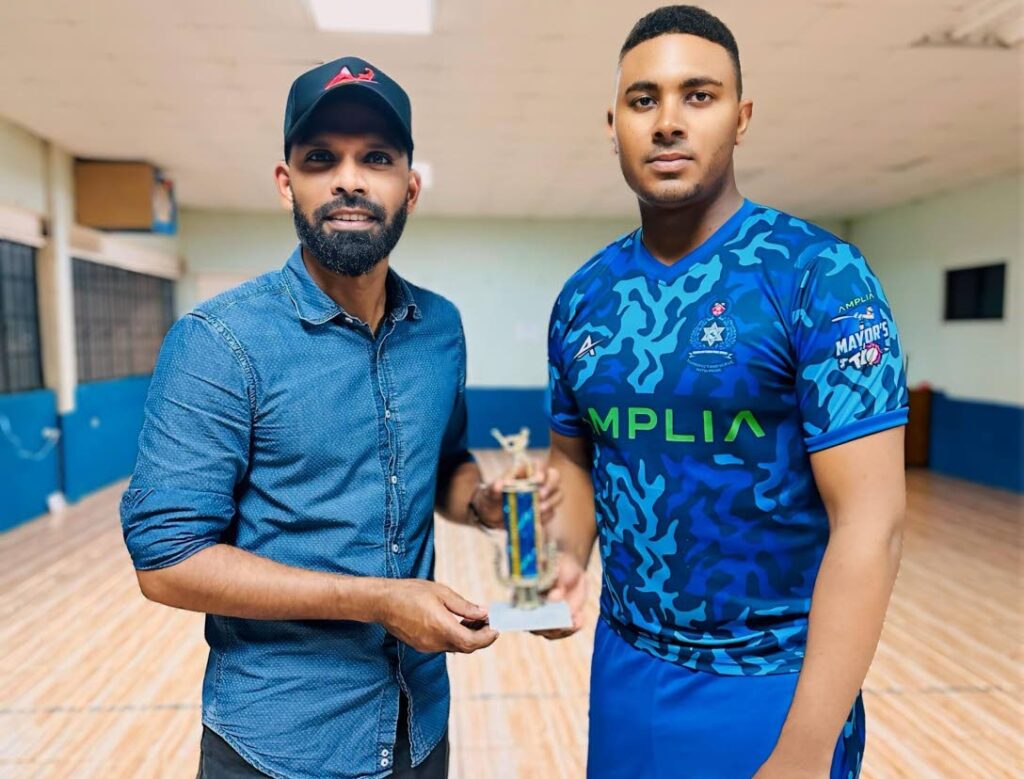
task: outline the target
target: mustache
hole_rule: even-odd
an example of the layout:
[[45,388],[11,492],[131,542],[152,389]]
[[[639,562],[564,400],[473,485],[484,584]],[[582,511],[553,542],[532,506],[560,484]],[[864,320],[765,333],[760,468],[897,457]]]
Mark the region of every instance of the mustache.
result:
[[647,154],[646,161],[649,162],[662,155],[669,154],[678,154],[686,158],[691,160],[695,159],[695,155],[687,146],[669,143],[662,145],[657,145]]
[[327,220],[330,213],[339,208],[356,208],[364,210],[371,214],[376,220],[382,223],[386,222],[387,212],[383,207],[361,196],[355,195],[343,195],[330,202],[318,208],[313,214],[313,218],[316,224],[321,225]]

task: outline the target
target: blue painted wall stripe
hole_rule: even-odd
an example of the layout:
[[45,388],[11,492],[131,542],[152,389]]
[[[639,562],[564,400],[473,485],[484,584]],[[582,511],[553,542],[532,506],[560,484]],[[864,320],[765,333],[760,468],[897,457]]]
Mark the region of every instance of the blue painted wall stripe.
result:
[[546,388],[499,388],[467,387],[466,398],[469,421],[468,426],[468,440],[470,448],[497,448],[498,444],[489,431],[495,427],[505,434],[518,432],[524,426],[530,428],[530,447],[543,448],[549,446],[549,425],[545,407]]
[[145,400],[151,377],[146,375],[82,384],[76,390],[76,410],[62,417],[65,490],[68,499],[74,501],[95,490],[131,474],[136,460],[139,435],[141,431]]
[[38,390],[30,392],[0,395],[0,532],[46,512],[46,497],[59,489],[59,450],[53,442],[43,436],[46,428],[57,429],[56,398],[51,390]]
[[[58,426],[54,393],[48,390],[0,396],[0,417],[6,420],[12,435],[0,435],[0,531],[46,512],[46,496],[61,488],[60,471],[63,467],[63,491],[72,502],[131,473],[135,463],[149,375],[81,385],[77,391],[77,410],[59,420],[63,435],[60,447],[52,448],[42,434],[45,428]],[[931,467],[938,472],[992,486],[1024,492],[1024,408],[956,399],[938,393],[933,397],[930,451]],[[542,449],[550,444],[544,388],[496,388],[468,387],[469,445],[474,448],[496,448],[490,431],[494,426],[509,434],[525,426],[531,430],[531,445]]]
[[951,398],[941,393],[935,393],[932,400],[929,460],[931,469],[940,473],[1018,492],[1024,491],[1024,461],[1021,456],[1024,445],[1024,408],[1013,406]]

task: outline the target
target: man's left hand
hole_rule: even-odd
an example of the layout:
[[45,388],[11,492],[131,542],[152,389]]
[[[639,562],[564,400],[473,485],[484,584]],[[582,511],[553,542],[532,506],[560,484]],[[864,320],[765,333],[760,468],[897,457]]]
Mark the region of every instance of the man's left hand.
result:
[[[547,468],[540,462],[534,462],[532,481],[538,486],[539,518],[543,524],[548,524],[553,519],[555,508],[563,501],[558,470]],[[484,526],[491,529],[502,529],[504,525],[502,498],[502,491],[508,480],[500,479],[482,486],[474,493],[471,503]]]

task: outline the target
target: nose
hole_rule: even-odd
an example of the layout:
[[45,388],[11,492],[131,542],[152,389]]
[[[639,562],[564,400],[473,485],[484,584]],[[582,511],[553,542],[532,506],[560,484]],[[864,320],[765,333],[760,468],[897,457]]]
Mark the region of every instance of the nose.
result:
[[669,144],[687,138],[687,130],[679,107],[669,100],[665,100],[659,107],[654,132],[654,139],[657,144]]
[[359,195],[364,197],[367,193],[366,182],[362,168],[352,157],[346,157],[336,166],[331,183],[332,195],[336,197],[343,195]]

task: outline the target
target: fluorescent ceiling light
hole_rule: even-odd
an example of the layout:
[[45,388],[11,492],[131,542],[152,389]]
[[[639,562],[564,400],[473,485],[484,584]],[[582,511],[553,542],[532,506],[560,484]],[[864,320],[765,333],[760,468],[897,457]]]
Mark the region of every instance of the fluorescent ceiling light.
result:
[[434,4],[432,0],[345,0],[307,0],[317,28],[324,31],[360,33],[399,34],[413,34],[426,35],[432,33]]
[[432,164],[427,161],[422,161],[416,160],[413,165],[412,168],[420,173],[422,186],[423,190],[430,189],[433,185],[433,171]]

